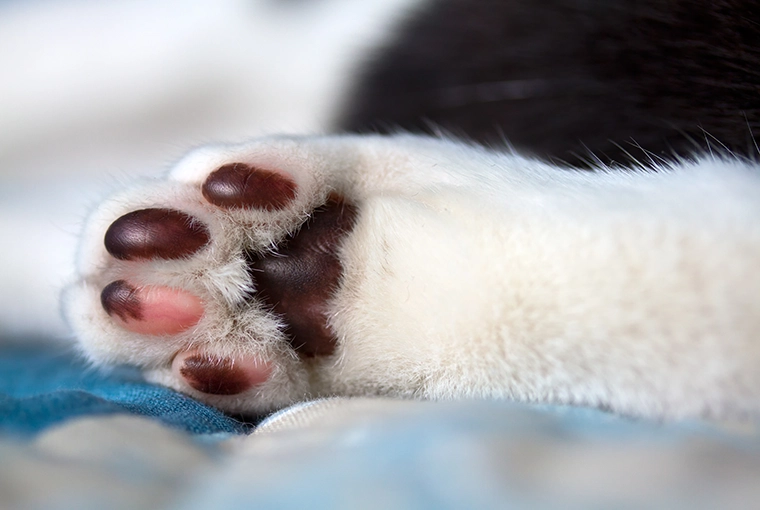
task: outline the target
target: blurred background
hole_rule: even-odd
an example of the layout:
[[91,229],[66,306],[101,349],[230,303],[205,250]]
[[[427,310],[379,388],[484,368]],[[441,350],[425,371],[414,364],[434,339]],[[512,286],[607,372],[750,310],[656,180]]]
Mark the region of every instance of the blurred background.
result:
[[138,176],[160,174],[192,146],[215,141],[233,141],[272,132],[312,133],[329,130],[336,107],[347,90],[352,70],[378,46],[406,9],[422,0],[122,0],[104,2],[96,0],[0,0],[0,285],[0,334],[66,335],[66,329],[59,312],[58,294],[73,275],[77,233],[88,211],[108,192]]

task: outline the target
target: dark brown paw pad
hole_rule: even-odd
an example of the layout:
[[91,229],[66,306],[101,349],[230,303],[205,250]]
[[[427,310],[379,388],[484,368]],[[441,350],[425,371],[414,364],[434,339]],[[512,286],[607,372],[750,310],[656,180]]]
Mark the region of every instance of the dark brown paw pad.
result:
[[254,358],[218,358],[196,352],[183,352],[176,356],[173,363],[173,371],[183,379],[192,388],[202,393],[216,395],[234,395],[242,393],[265,382],[271,376],[271,367],[266,363]]
[[324,356],[333,354],[338,340],[328,325],[330,302],[343,274],[343,268],[338,253],[342,240],[353,228],[358,210],[335,195],[326,205],[313,213],[309,221],[281,244],[277,253],[261,255],[249,255],[248,263],[256,283],[257,297],[284,319],[287,325],[286,331],[295,350],[304,357]]
[[184,213],[176,210],[155,208],[134,211],[122,216],[112,223],[106,232],[104,241],[106,249],[113,257],[123,260],[148,259],[180,259],[195,253],[209,242],[210,236],[206,226]]
[[142,319],[142,309],[140,300],[137,296],[136,289],[123,280],[119,280],[111,283],[104,288],[101,293],[101,304],[105,311],[111,316],[115,315],[125,321]]
[[243,163],[232,163],[223,166],[211,173],[204,182],[202,189],[203,196],[211,203],[222,208],[254,208],[268,210],[276,210],[283,209],[295,198],[297,186],[289,177],[280,173],[256,168]]

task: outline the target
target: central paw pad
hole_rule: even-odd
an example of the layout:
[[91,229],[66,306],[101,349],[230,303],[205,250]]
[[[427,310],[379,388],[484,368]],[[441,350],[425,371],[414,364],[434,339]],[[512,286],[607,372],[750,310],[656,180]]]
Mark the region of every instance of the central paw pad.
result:
[[307,224],[283,243],[277,254],[260,257],[248,257],[261,298],[271,306],[274,311],[282,316],[288,325],[287,332],[295,349],[304,356],[328,355],[333,353],[336,340],[327,325],[328,308],[329,302],[339,283],[343,271],[337,251],[343,236],[350,232],[356,217],[356,209],[334,197],[325,207],[315,213]]

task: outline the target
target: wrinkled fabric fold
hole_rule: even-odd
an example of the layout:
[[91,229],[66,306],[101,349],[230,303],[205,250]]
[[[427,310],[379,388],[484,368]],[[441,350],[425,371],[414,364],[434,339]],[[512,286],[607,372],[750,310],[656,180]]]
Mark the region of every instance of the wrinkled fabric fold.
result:
[[237,420],[175,391],[145,382],[136,368],[120,367],[105,370],[92,367],[70,347],[58,345],[47,345],[32,341],[25,344],[17,342],[9,345],[6,340],[0,349],[0,431],[21,436],[30,436],[77,417],[92,415],[129,414],[151,417],[168,426],[194,434],[242,434],[250,431],[251,425]]

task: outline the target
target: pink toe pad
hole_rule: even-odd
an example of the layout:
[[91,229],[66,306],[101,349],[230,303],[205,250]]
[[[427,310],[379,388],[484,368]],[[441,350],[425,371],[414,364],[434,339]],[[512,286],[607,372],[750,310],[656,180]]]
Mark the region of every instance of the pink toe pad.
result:
[[122,279],[106,286],[101,293],[101,303],[106,312],[123,328],[136,333],[150,335],[171,335],[181,333],[198,323],[204,313],[203,304],[198,297],[183,289],[159,286],[134,287]]

